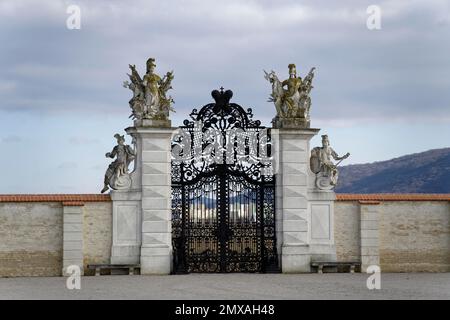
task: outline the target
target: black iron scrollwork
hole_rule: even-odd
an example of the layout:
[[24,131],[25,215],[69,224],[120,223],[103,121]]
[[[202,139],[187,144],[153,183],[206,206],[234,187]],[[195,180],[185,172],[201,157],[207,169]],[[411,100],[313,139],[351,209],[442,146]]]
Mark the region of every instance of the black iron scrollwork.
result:
[[253,120],[253,115],[251,107],[245,111],[240,105],[229,102],[233,94],[231,90],[223,91],[223,87],[221,91],[215,90],[211,93],[216,102],[208,104],[199,110],[195,109],[190,113],[191,120],[184,120],[184,126],[180,126],[180,133],[174,137],[174,146],[183,152],[178,159],[174,159],[173,163],[179,165],[174,167],[172,173],[175,181],[195,180],[200,174],[216,170],[217,163],[226,163],[227,171],[243,172],[247,178],[257,182],[272,179],[273,166],[271,156],[271,137],[268,129],[261,125],[260,120]]
[[179,134],[173,140],[173,150],[177,148],[182,151],[181,158],[172,158],[172,230],[174,253],[174,272],[278,272],[278,258],[276,246],[275,221],[275,183],[270,156],[271,135],[269,131],[258,120],[254,120],[251,108],[246,110],[237,104],[230,102],[233,95],[232,91],[221,88],[210,93],[216,102],[205,105],[201,110],[194,109],[190,115],[191,120],[185,120]]

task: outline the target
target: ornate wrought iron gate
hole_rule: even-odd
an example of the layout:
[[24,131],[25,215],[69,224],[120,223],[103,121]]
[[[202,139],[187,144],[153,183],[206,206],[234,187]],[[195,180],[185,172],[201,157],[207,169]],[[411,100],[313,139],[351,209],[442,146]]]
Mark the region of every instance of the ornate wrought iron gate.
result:
[[233,93],[229,90],[224,92],[222,88],[211,93],[216,103],[207,104],[198,112],[195,108],[190,115],[192,120],[185,120],[179,134],[174,137],[172,148],[172,227],[174,273],[199,272],[278,272],[275,227],[275,185],[271,157],[271,136],[267,129],[261,126],[259,121],[253,119],[252,109],[245,110],[237,104],[229,102]]

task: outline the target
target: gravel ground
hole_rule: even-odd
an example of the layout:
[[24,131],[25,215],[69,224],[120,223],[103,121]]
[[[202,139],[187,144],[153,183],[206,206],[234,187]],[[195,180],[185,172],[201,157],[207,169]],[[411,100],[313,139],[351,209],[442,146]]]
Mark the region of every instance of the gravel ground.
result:
[[381,290],[368,290],[366,286],[367,274],[301,274],[295,275],[275,274],[200,274],[161,276],[113,276],[81,277],[81,290],[67,290],[65,277],[33,278],[0,278],[0,299],[158,299],[450,299],[450,273],[432,273],[398,274],[381,274]]

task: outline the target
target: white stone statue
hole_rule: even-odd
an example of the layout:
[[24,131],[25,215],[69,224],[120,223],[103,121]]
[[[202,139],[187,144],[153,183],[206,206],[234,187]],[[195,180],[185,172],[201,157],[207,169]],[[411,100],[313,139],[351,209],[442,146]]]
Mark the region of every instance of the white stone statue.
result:
[[112,158],[117,158],[109,166],[105,174],[104,181],[104,187],[101,191],[101,193],[108,191],[110,187],[115,190],[122,190],[130,188],[131,184],[131,178],[129,172],[129,165],[135,158],[136,154],[135,150],[128,145],[125,144],[125,139],[123,135],[115,134],[114,136],[117,140],[117,144],[111,152],[106,153],[105,157]]
[[147,62],[147,71],[142,80],[137,71],[135,65],[129,65],[132,73],[128,75],[132,83],[125,81],[123,86],[133,91],[133,96],[129,103],[132,110],[132,115],[130,116],[134,119],[168,120],[170,111],[174,112],[174,108],[170,105],[174,102],[171,96],[167,96],[167,91],[172,89],[171,82],[174,78],[173,71],[169,72],[162,78],[154,72],[156,66],[154,58],[149,58]]
[[315,68],[313,67],[305,78],[302,81],[301,77],[297,77],[297,73],[295,64],[289,64],[289,78],[281,82],[273,70],[269,73],[265,72],[265,79],[271,83],[272,87],[272,93],[269,98],[268,102],[274,102],[278,118],[285,118],[289,119],[296,118],[300,118],[309,121],[310,115],[311,100],[309,95],[312,88],[313,88],[312,83]]
[[[338,173],[337,167],[342,161],[350,156],[350,153],[345,154],[344,156],[340,157],[338,155],[330,146],[329,140],[327,135],[322,135],[322,147],[317,147],[312,149],[311,153],[310,164],[311,169],[316,175],[316,187],[322,190],[329,190],[333,189],[336,185],[338,180]],[[333,164],[333,159],[340,162]]]

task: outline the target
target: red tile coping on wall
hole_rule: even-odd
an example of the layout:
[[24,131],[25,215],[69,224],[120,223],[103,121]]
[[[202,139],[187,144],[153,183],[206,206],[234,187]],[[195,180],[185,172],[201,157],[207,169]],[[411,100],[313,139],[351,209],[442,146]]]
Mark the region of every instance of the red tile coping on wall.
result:
[[359,204],[370,205],[379,205],[381,202],[382,201],[364,200],[358,200]]
[[[111,199],[109,194],[30,194],[0,194],[0,202],[62,202],[68,205],[80,205],[86,202],[109,202]],[[337,201],[358,201],[366,203],[369,202],[392,201],[450,201],[450,194],[337,194]]]
[[358,201],[361,203],[365,202],[394,201],[450,201],[450,194],[391,194],[385,193],[387,194],[336,194],[337,201]]
[[66,206],[84,206],[85,202],[79,201],[66,201],[61,203],[63,204],[61,205]]
[[86,202],[107,202],[112,201],[109,194],[102,195],[104,194],[7,194],[1,195],[0,193],[0,202],[61,202],[65,205],[72,206],[76,205],[78,206],[82,205]]

